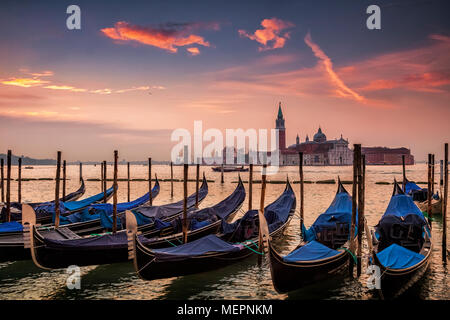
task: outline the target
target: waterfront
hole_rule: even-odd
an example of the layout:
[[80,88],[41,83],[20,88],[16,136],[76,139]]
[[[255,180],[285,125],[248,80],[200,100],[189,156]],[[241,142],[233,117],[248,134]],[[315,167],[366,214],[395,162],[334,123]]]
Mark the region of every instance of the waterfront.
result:
[[[49,271],[40,270],[30,261],[13,262],[0,264],[0,299],[7,299],[359,299],[376,299],[365,285],[368,275],[363,274],[360,279],[338,278],[312,286],[287,294],[277,294],[273,287],[268,266],[258,267],[256,255],[246,260],[215,271],[182,277],[151,281],[142,281],[136,274],[131,262],[111,265],[81,267],[81,290],[69,290],[66,286],[67,273],[65,269]],[[444,267],[441,257],[442,220],[437,216],[433,224],[433,242],[434,246],[431,266],[424,278],[405,296],[409,298],[432,299],[449,299],[448,265]],[[369,226],[375,226],[389,202],[393,186],[374,184],[380,181],[392,182],[394,177],[401,181],[402,171],[401,166],[368,166],[366,172],[366,207],[365,211]],[[305,225],[310,226],[317,216],[328,207],[333,198],[337,188],[336,184],[315,184],[305,184]],[[201,167],[208,179],[216,181],[209,183],[209,194],[201,204],[201,208],[207,207],[220,201],[235,189],[238,173],[225,173],[225,184],[220,184],[220,173],[213,173],[210,167]],[[22,182],[22,197],[24,201],[36,201],[51,200],[54,196],[54,181],[35,180]],[[332,179],[337,179],[338,174],[343,181],[352,179],[352,166],[344,167],[304,167],[305,180],[314,181]],[[297,245],[299,240],[299,220],[296,215],[289,226],[283,239],[277,242],[277,248],[283,253],[287,253]],[[182,198],[182,183],[174,182],[174,199],[170,199],[170,182],[161,182],[161,192],[153,203],[156,205],[173,202]],[[36,166],[31,170],[23,170],[23,178],[32,178],[53,177],[55,173],[55,166]],[[427,172],[424,163],[405,168],[409,180],[426,181]],[[269,176],[268,180],[285,180],[287,174],[291,180],[298,180],[298,167],[282,167],[275,176]],[[78,166],[67,166],[67,193],[78,188]],[[267,184],[266,204],[272,202],[283,190],[285,184]],[[131,186],[131,199],[138,197],[148,190],[148,182],[132,181]],[[100,178],[100,166],[83,166],[84,180]],[[170,170],[168,166],[156,165],[151,169],[161,179],[170,179]],[[131,166],[131,178],[147,178],[147,166]],[[86,181],[86,197],[100,192],[100,181]],[[119,181],[118,202],[127,201],[127,183]],[[260,184],[255,184],[254,189],[254,208],[259,202]],[[17,199],[17,182],[13,180],[11,200]],[[174,168],[174,177],[180,179],[182,176],[182,166]],[[126,178],[126,166],[119,166],[119,178]],[[239,218],[248,206],[248,194],[241,211],[235,218]],[[195,182],[188,182],[189,194],[195,191]],[[189,179],[195,179],[195,168],[190,167]],[[260,167],[255,167],[255,179],[259,179]],[[298,201],[299,185],[293,184]],[[112,166],[108,166],[108,178],[112,178]],[[12,167],[13,179],[17,174],[17,167]],[[247,180],[248,173],[242,173],[243,180]],[[363,271],[366,266],[366,258],[363,258]],[[345,185],[347,190],[351,191],[351,185]],[[363,253],[367,254],[366,246]]]

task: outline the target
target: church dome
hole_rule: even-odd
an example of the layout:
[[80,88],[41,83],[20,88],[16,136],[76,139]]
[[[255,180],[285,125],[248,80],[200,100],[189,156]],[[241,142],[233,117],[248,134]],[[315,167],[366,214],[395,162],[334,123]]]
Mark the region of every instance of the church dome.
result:
[[327,140],[327,139],[325,134],[321,132],[323,131],[321,129],[319,126],[318,132],[314,135],[313,140],[315,142],[319,142],[317,143],[324,142]]

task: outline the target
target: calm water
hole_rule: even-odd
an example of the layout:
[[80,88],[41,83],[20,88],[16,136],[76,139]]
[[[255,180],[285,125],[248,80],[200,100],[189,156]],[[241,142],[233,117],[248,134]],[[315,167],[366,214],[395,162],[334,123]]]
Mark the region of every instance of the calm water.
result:
[[[264,264],[258,268],[256,255],[237,264],[215,271],[182,277],[151,281],[144,281],[138,278],[131,263],[82,267],[81,290],[70,290],[65,287],[67,276],[64,269],[49,271],[40,270],[30,261],[25,261],[0,264],[0,299],[377,299],[367,289],[365,284],[368,276],[363,274],[359,279],[351,279],[345,276],[317,285],[310,286],[289,294],[277,294],[272,285],[269,267]],[[449,288],[448,265],[443,265],[441,256],[442,220],[438,217],[433,223],[433,241],[434,247],[431,267],[421,282],[408,292],[407,298],[436,299],[450,299]],[[376,185],[377,181],[393,181],[394,177],[401,181],[401,166],[368,166],[367,170],[366,189],[366,215],[369,226],[375,226],[388,204],[392,191],[393,185]],[[321,184],[305,184],[305,218],[307,227],[313,223],[317,216],[327,208],[335,195],[337,185]],[[209,184],[209,194],[200,206],[207,207],[220,201],[232,192],[236,185],[237,173],[225,173],[225,184],[220,184],[220,173],[215,173],[208,167],[202,167],[208,178],[216,181]],[[54,181],[28,181],[22,183],[22,197],[24,201],[44,201],[54,199]],[[338,174],[344,180],[352,180],[352,167],[305,167],[305,179],[314,181],[337,178]],[[283,253],[287,253],[299,243],[299,220],[297,216],[291,222],[282,241],[277,242],[278,249]],[[154,202],[155,205],[168,203],[182,199],[182,183],[174,183],[174,199],[170,199],[170,182],[161,182],[161,192]],[[23,170],[23,178],[31,178],[54,177],[55,167],[42,166],[29,170]],[[410,180],[427,181],[426,165],[420,164],[407,167],[407,175]],[[71,192],[78,188],[78,166],[67,166],[67,193]],[[288,174],[291,180],[298,180],[297,167],[287,167],[281,169],[279,173],[267,179],[272,180],[284,180]],[[275,200],[284,189],[284,184],[267,184],[266,204]],[[148,187],[148,182],[131,182],[131,197],[135,198],[145,193]],[[100,177],[100,166],[83,166],[84,179]],[[147,178],[147,166],[131,166],[131,178]],[[100,182],[86,181],[86,197],[100,192]],[[159,178],[170,178],[170,168],[166,166],[154,166],[152,171],[157,173]],[[118,202],[127,201],[127,182],[119,182]],[[254,186],[254,208],[259,202],[259,185]],[[17,182],[12,182],[12,201],[17,200]],[[119,166],[119,178],[126,178],[126,166]],[[174,167],[175,178],[182,178],[182,167]],[[189,194],[195,192],[195,183],[188,183]],[[190,178],[195,179],[195,167],[189,172]],[[108,166],[108,178],[112,176],[112,166]],[[260,179],[258,169],[256,167],[255,179]],[[294,185],[298,200],[299,185]],[[366,267],[366,258],[363,258],[363,271]],[[248,174],[243,172],[243,180],[247,180]],[[242,209],[248,208],[247,198]],[[17,170],[13,167],[13,176],[17,176]],[[351,191],[351,185],[346,185],[347,190]],[[242,215],[243,211],[236,215],[236,219]]]

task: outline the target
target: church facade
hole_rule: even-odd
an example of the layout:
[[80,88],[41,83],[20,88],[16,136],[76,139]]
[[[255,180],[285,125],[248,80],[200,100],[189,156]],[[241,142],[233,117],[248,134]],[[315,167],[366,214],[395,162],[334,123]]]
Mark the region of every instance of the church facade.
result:
[[327,140],[327,138],[320,127],[319,128],[311,142],[307,134],[304,142],[300,142],[299,136],[296,137],[296,143],[286,147],[286,135],[285,120],[282,111],[280,101],[276,123],[276,129],[278,129],[279,135],[279,147],[280,165],[299,165],[299,152],[303,152],[304,165],[329,166],[333,166],[352,165],[353,161],[353,151],[348,147],[349,141],[341,136],[339,139]]

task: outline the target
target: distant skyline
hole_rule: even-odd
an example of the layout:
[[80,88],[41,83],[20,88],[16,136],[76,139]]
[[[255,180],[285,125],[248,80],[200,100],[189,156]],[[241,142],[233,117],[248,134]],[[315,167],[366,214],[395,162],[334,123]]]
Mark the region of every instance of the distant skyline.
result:
[[[54,158],[58,149],[68,161],[98,161],[111,159],[113,150],[119,150],[119,159],[135,161],[151,157],[156,160],[169,160],[171,147],[170,134],[176,128],[186,128],[192,132],[194,120],[202,120],[204,129],[273,129],[280,100],[286,122],[287,145],[293,144],[298,133],[302,142],[306,135],[312,136],[320,125],[330,139],[344,136],[352,144],[410,148],[417,161],[425,160],[427,153],[435,153],[437,160],[442,158],[444,142],[450,141],[450,22],[448,18],[450,3],[438,0],[394,1],[243,1],[10,1],[0,2],[0,144],[0,154],[11,148],[14,154],[38,158]],[[66,7],[76,3],[81,9],[81,30],[67,30],[66,25]],[[377,3],[381,9],[381,30],[368,30],[366,8]]]

